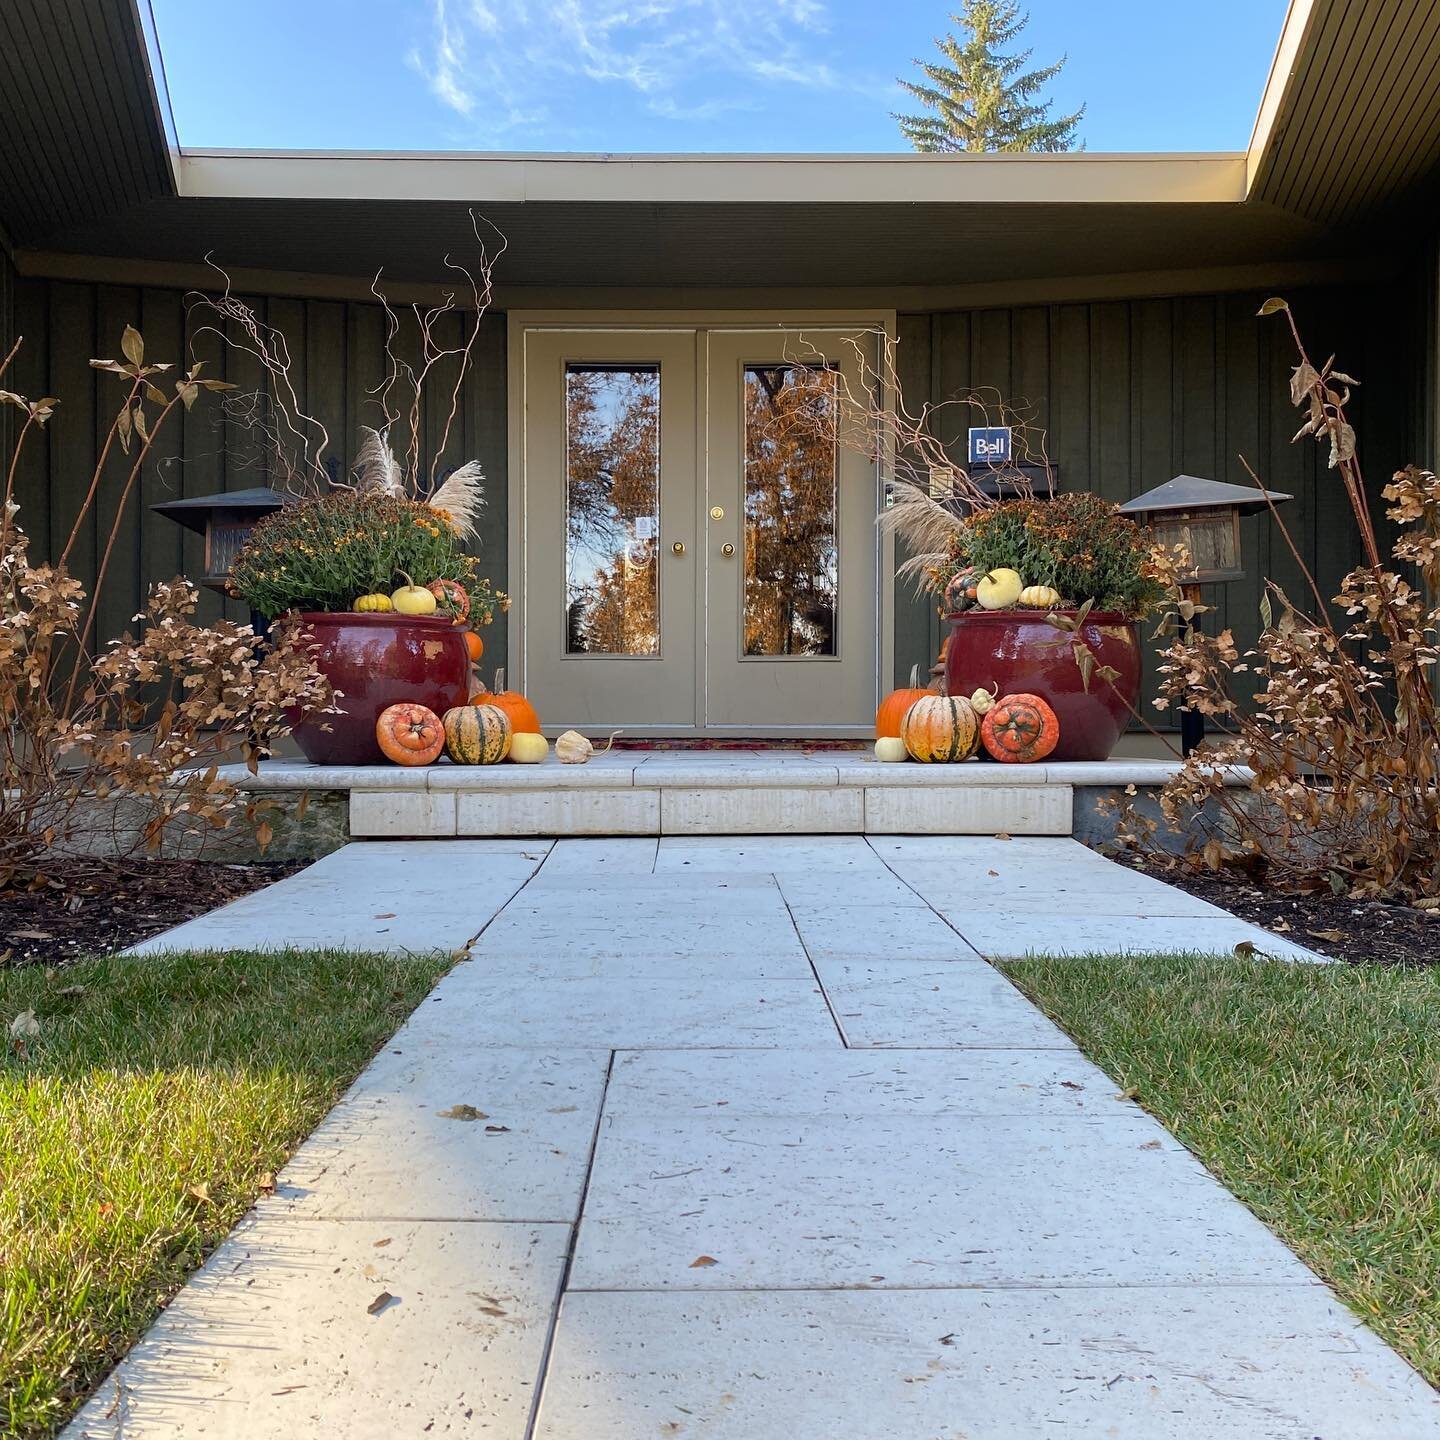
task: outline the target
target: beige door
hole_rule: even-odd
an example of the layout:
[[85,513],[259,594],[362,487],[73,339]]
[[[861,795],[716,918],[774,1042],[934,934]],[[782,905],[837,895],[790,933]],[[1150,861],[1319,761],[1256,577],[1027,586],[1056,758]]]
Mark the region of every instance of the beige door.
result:
[[791,332],[772,328],[526,329],[521,340],[520,675],[549,732],[569,727],[643,734],[818,735],[863,732],[872,723],[878,685],[877,486],[873,464],[836,443],[834,416],[842,376],[858,393],[860,364],[853,345],[839,331]]
[[837,415],[842,397],[865,391],[860,346],[873,346],[872,336],[821,331],[787,331],[774,327],[747,332],[712,331],[707,335],[708,417],[706,447],[705,722],[714,731],[823,735],[872,726],[876,700],[879,598],[876,470],[871,458],[837,442]]
[[698,725],[695,696],[696,547],[696,333],[688,330],[656,332],[531,331],[524,338],[523,501],[523,681],[548,730],[571,727],[685,733]]

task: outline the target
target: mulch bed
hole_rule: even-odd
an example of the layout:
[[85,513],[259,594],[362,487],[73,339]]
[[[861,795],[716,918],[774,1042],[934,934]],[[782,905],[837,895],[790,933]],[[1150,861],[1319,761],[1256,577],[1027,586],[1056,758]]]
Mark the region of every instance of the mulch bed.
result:
[[59,968],[83,956],[106,954],[123,949],[300,870],[304,862],[237,864],[161,860],[118,866],[77,863],[65,873],[65,887],[0,896],[0,968],[42,964]]
[[1155,877],[1327,956],[1353,964],[1382,964],[1420,968],[1440,963],[1440,918],[1407,905],[1370,901],[1358,901],[1326,894],[1303,895],[1283,894],[1263,889],[1242,874],[1197,872],[1184,867],[1140,866]]

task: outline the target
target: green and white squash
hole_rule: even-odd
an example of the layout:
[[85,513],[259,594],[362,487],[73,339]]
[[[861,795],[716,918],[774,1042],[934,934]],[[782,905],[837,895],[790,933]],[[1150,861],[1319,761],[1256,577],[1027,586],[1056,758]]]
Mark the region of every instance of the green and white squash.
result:
[[446,711],[442,719],[447,753],[454,764],[481,765],[495,764],[505,759],[509,751],[512,735],[511,721],[506,713],[497,706],[481,704],[460,706]]

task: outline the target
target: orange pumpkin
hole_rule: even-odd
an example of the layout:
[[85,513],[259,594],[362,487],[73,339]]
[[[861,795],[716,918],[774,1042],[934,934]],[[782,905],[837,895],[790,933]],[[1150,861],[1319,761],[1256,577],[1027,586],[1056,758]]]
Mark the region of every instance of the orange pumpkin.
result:
[[384,755],[396,764],[407,766],[428,765],[437,759],[445,746],[445,734],[441,718],[426,706],[410,703],[401,703],[389,707],[381,713],[376,723],[377,740]]
[[477,663],[483,658],[484,646],[482,638],[475,631],[467,629],[464,633],[464,638],[470,662]]
[[986,750],[997,761],[1008,763],[1032,763],[1044,759],[1055,749],[1059,739],[1059,721],[1054,711],[1044,699],[1034,694],[1020,693],[1002,697],[985,714],[981,727],[981,737]]
[[910,706],[931,692],[919,686],[919,664],[912,666],[909,687],[895,689],[882,701],[876,713],[875,730],[876,738],[899,737],[901,733],[901,724]]
[[968,760],[977,752],[980,742],[980,723],[967,699],[928,693],[911,705],[902,722],[900,737],[911,757],[917,761],[950,763]]
[[485,696],[484,703],[496,706],[509,715],[514,733],[540,733],[541,725],[537,712],[522,693],[505,690],[505,672],[503,668],[496,671],[494,693]]
[[431,582],[427,588],[435,596],[438,609],[445,614],[450,615],[456,624],[463,622],[469,615],[471,603],[468,593],[460,583],[452,579],[438,579]]

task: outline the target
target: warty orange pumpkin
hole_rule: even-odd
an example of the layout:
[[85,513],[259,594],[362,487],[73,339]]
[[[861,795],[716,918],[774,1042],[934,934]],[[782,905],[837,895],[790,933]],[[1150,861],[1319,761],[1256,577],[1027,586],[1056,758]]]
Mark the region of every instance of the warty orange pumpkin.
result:
[[876,711],[875,735],[877,739],[900,736],[902,721],[910,706],[931,692],[919,686],[919,664],[912,666],[909,688],[898,688],[885,697]]
[[1055,749],[1059,739],[1059,721],[1053,709],[1042,697],[1026,692],[1001,697],[985,715],[981,727],[981,737],[986,750],[995,760],[1006,763],[1033,763],[1044,759]]
[[455,580],[442,578],[432,581],[427,587],[434,596],[440,612],[451,616],[455,623],[459,624],[468,617],[471,606],[470,597],[462,584]]
[[376,737],[382,753],[394,763],[407,766],[427,765],[437,759],[445,745],[445,734],[440,717],[427,707],[411,703],[401,703],[386,708],[376,721]]
[[900,736],[912,759],[923,762],[953,763],[969,759],[977,752],[980,742],[980,723],[970,703],[963,697],[927,694],[908,709],[902,722]]

